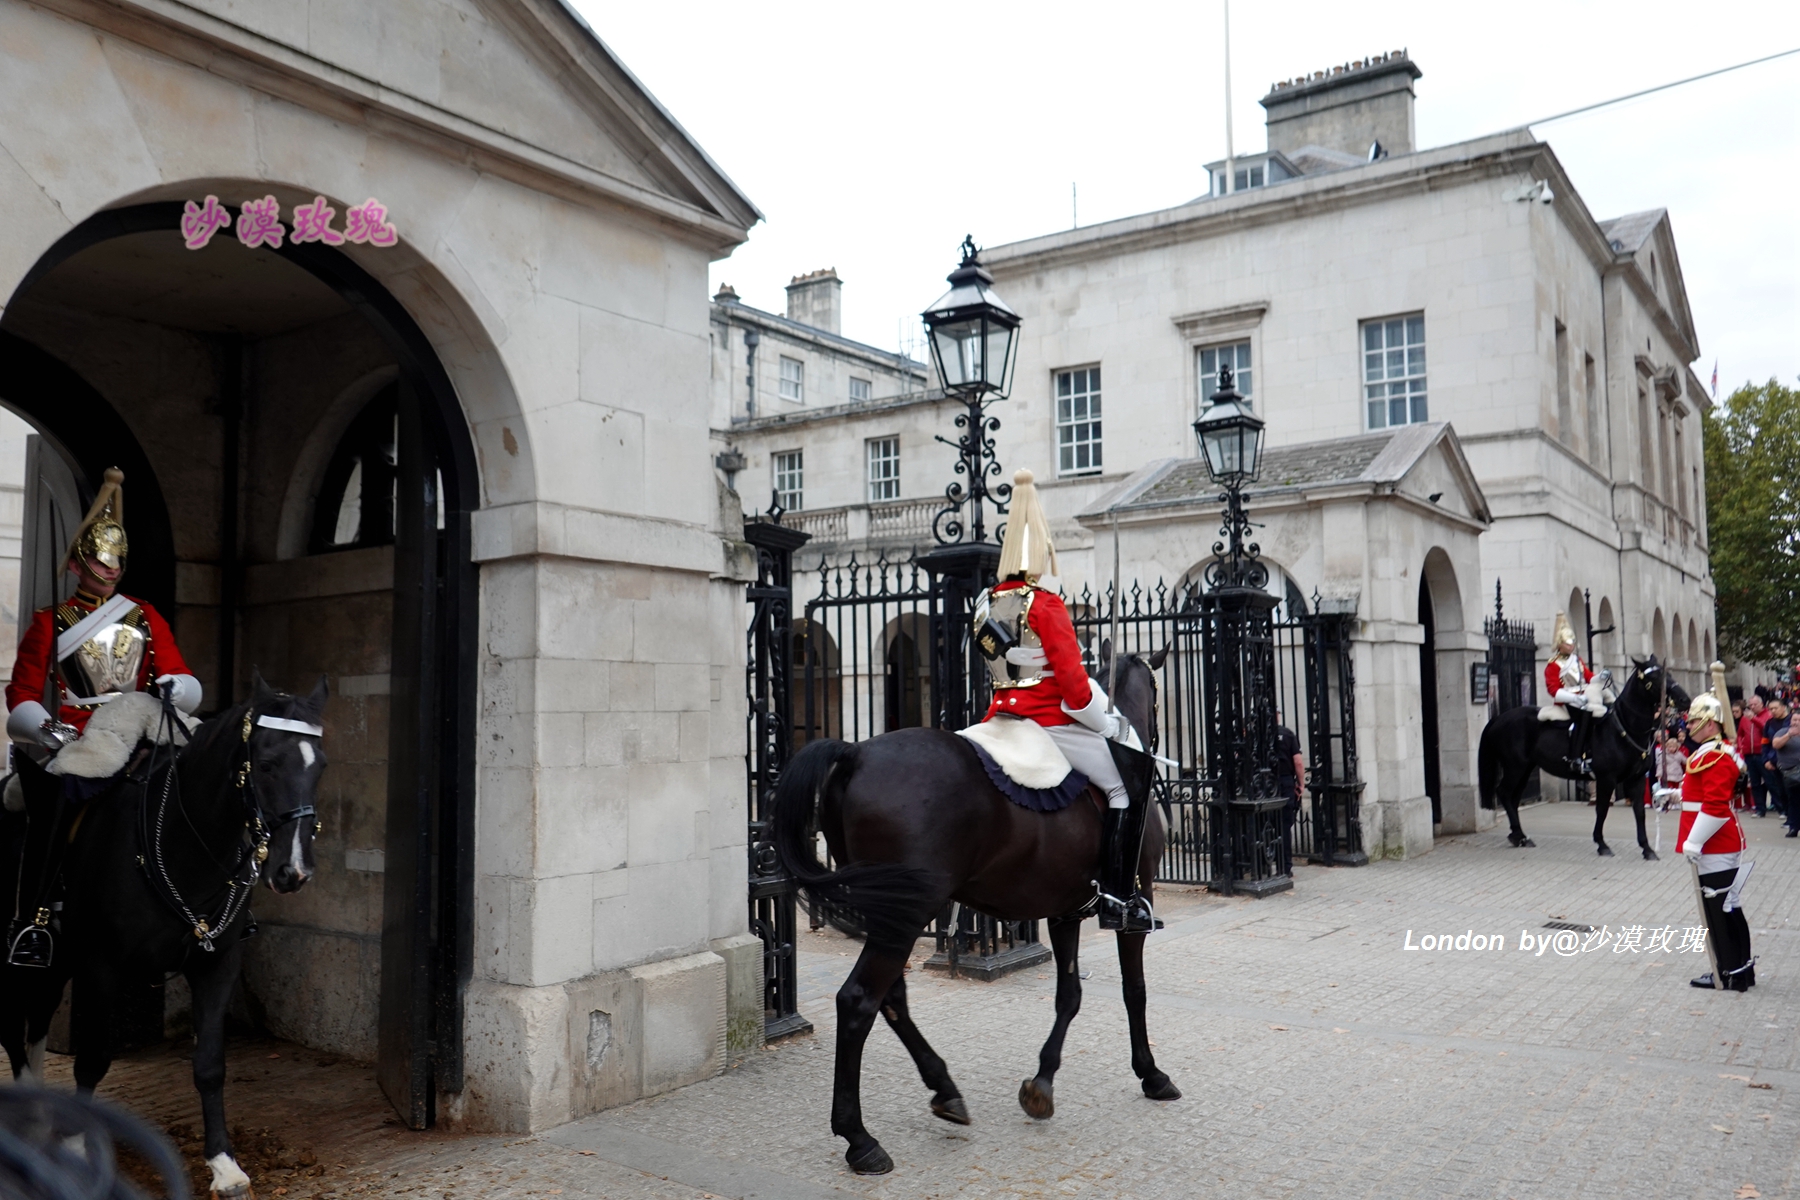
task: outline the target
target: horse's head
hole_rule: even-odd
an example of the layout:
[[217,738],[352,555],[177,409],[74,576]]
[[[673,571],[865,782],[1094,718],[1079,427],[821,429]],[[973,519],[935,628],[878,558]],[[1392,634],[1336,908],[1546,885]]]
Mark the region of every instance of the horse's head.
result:
[[[1169,652],[1167,645],[1147,656],[1130,653],[1120,656],[1112,693],[1114,703],[1136,729],[1145,749],[1155,754],[1158,741],[1158,674]],[[1105,687],[1112,669],[1112,645],[1109,638],[1102,643],[1094,678]]]
[[1680,711],[1685,712],[1691,704],[1691,696],[1672,677],[1654,654],[1645,659],[1633,658],[1632,684],[1636,687],[1653,710],[1660,698],[1665,698]]
[[249,795],[269,840],[264,874],[272,891],[289,894],[299,889],[314,872],[313,839],[319,828],[315,806],[318,783],[326,763],[319,728],[329,689],[324,675],[309,695],[301,697],[272,689],[257,672],[250,706],[243,719],[245,764],[248,768]]

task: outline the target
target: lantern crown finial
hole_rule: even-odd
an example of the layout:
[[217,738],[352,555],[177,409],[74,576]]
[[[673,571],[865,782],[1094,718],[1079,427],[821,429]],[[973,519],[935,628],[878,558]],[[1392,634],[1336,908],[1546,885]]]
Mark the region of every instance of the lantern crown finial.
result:
[[967,234],[961,244],[962,258],[961,265],[965,267],[977,264],[979,251],[973,240],[972,234]]

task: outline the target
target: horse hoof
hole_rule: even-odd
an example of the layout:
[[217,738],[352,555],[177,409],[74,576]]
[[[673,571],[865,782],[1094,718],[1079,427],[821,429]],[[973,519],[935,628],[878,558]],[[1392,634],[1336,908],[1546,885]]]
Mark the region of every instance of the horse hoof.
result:
[[1613,850],[1606,843],[1601,843],[1597,845],[1596,852],[1599,857],[1611,857],[1615,856]]
[[1157,1072],[1145,1078],[1142,1082],[1143,1093],[1150,1099],[1161,1101],[1173,1101],[1181,1098],[1182,1094],[1167,1075]]
[[1520,844],[1521,847],[1526,848],[1536,848],[1536,842],[1527,836]]
[[1645,861],[1659,861],[1659,855],[1653,850],[1645,846],[1642,850],[1642,855]]
[[930,1110],[935,1116],[950,1122],[966,1126],[972,1124],[964,1099],[958,1095],[943,1099],[934,1099],[930,1106]]
[[857,1175],[883,1175],[891,1172],[894,1165],[892,1159],[876,1141],[872,1140],[859,1151],[855,1146],[846,1151],[846,1162]]
[[1028,1116],[1038,1120],[1048,1119],[1053,1115],[1054,1109],[1052,1088],[1048,1085],[1041,1085],[1035,1078],[1025,1080],[1021,1085],[1019,1093],[1019,1103]]

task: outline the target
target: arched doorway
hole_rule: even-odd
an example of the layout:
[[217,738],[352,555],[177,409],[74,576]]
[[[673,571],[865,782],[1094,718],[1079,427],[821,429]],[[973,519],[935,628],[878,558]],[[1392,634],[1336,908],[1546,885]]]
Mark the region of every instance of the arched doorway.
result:
[[[282,1036],[376,1061],[378,1081],[410,1126],[431,1124],[436,1092],[462,1090],[462,994],[471,972],[474,793],[476,573],[471,557],[470,516],[480,503],[475,456],[461,406],[440,360],[405,307],[345,253],[318,243],[249,249],[227,236],[190,252],[179,233],[183,205],[169,201],[102,211],[60,238],[21,280],[0,324],[0,400],[30,421],[83,481],[112,464],[124,468],[133,560],[126,588],[164,609],[216,712],[246,694],[254,670],[282,688],[308,686],[321,672],[333,681],[319,851],[327,870],[295,897],[258,897],[262,936],[251,943],[244,983],[253,1009]],[[322,476],[301,452],[348,381],[377,373],[391,380],[387,470],[384,511],[360,522],[355,543],[309,542],[300,558],[284,558],[280,535],[287,498],[347,487]]]
[[1418,613],[1423,635],[1420,647],[1420,691],[1419,700],[1424,786],[1432,801],[1434,823],[1441,834],[1474,832],[1480,819],[1476,780],[1475,746],[1481,726],[1473,717],[1466,683],[1473,663],[1486,658],[1486,640],[1471,632],[1463,608],[1463,594],[1454,564],[1445,548],[1433,547],[1424,557],[1420,570]]
[[1440,825],[1443,820],[1437,658],[1435,606],[1428,579],[1421,576],[1418,594],[1418,619],[1423,630],[1423,636],[1419,649],[1419,706],[1422,735],[1424,789],[1431,802],[1433,825]]

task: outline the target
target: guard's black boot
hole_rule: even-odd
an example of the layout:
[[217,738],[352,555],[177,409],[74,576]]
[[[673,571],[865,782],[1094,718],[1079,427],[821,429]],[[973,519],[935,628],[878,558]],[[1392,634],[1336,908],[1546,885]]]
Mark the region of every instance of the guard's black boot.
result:
[[1151,932],[1155,926],[1154,913],[1138,887],[1138,863],[1150,802],[1150,792],[1155,763],[1148,755],[1113,742],[1108,743],[1127,790],[1130,807],[1123,809],[1108,808],[1103,819],[1100,891],[1098,914],[1100,928],[1124,932]]
[[1569,752],[1564,761],[1570,770],[1580,778],[1593,778],[1593,767],[1591,761],[1585,752],[1589,721],[1585,715],[1573,717],[1571,723]]
[[1714,977],[1710,971],[1697,978],[1690,980],[1690,986],[1698,989],[1711,990],[1715,990],[1714,981]]

